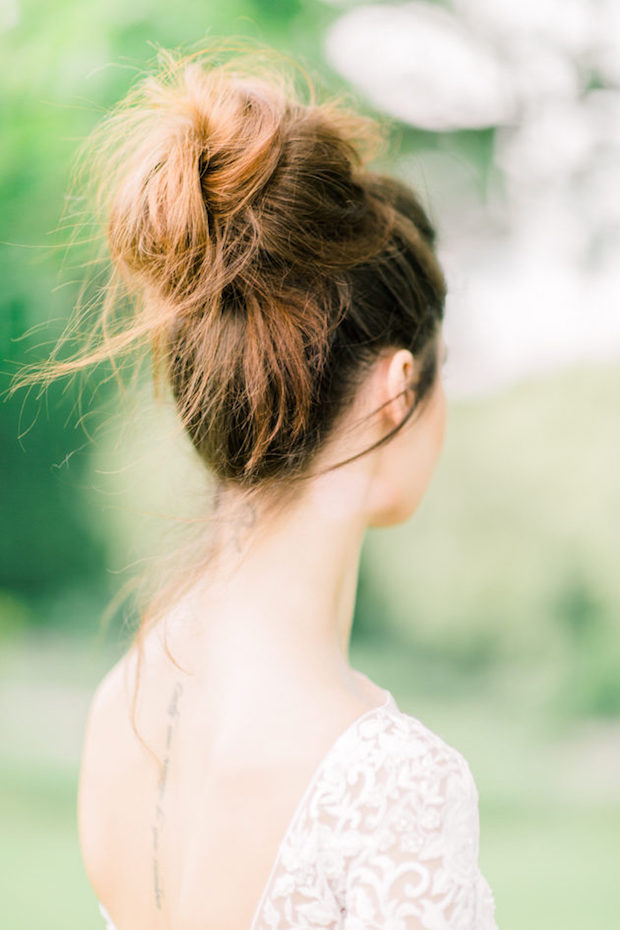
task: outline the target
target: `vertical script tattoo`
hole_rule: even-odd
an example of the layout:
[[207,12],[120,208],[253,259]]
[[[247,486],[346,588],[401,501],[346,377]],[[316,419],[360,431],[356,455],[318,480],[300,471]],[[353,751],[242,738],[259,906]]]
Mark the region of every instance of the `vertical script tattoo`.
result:
[[170,762],[170,749],[174,731],[177,725],[179,713],[178,706],[178,700],[183,690],[181,682],[176,682],[168,708],[168,719],[166,739],[166,749],[160,778],[158,782],[155,812],[155,823],[152,828],[153,840],[153,872],[155,903],[157,908],[161,911],[163,892],[160,869],[159,854],[159,843],[165,818],[163,804]]

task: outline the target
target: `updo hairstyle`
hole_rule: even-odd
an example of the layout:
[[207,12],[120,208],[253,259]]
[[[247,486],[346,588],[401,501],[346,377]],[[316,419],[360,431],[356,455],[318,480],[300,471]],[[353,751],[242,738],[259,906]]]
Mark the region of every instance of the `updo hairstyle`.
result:
[[[171,386],[182,422],[199,454],[215,480],[250,488],[293,481],[304,476],[317,452],[351,402],[367,370],[385,349],[404,347],[423,362],[406,422],[431,391],[436,375],[436,336],[443,317],[446,283],[434,252],[435,232],[416,194],[404,183],[362,167],[384,144],[379,123],[333,102],[302,102],[290,75],[270,53],[252,51],[219,61],[217,43],[201,53],[183,56],[161,49],[159,70],[140,79],[89,136],[81,170],[88,170],[113,265],[101,315],[90,328],[89,349],[78,358],[47,365],[45,376],[57,376],[146,344],[152,350],[155,376]],[[132,301],[132,315],[116,313],[128,294]],[[104,338],[92,348],[99,330]]]

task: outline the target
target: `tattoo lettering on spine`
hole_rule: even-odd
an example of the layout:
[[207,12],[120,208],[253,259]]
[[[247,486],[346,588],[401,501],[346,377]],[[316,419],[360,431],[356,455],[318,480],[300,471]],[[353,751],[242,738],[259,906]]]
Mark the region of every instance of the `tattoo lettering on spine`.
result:
[[170,751],[173,735],[179,716],[178,701],[183,689],[181,682],[176,682],[168,708],[168,719],[166,741],[166,753],[157,787],[157,794],[155,810],[155,822],[152,828],[153,840],[153,871],[155,904],[160,911],[162,907],[163,890],[160,871],[159,850],[159,842],[165,819],[163,804],[170,762]]

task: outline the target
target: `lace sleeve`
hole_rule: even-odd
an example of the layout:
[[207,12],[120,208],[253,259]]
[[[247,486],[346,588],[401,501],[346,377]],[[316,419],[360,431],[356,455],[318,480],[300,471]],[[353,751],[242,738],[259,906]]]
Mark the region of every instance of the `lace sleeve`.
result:
[[346,905],[342,927],[346,930],[483,930],[496,930],[493,899],[489,888],[478,867],[479,825],[477,789],[467,762],[459,753],[429,731],[408,738],[397,759],[387,757],[374,775],[371,785],[365,784],[357,809],[358,819],[357,829],[364,835],[364,842],[349,865],[346,887]]

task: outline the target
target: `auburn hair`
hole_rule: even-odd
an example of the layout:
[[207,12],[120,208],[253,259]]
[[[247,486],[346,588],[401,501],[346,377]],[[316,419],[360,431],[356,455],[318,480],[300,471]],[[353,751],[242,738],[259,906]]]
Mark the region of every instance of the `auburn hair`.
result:
[[[156,388],[169,387],[182,425],[219,491],[232,484],[249,497],[267,492],[277,495],[312,476],[312,462],[353,400],[366,372],[384,351],[405,346],[420,362],[412,404],[403,421],[370,448],[386,443],[427,399],[437,376],[437,335],[443,318],[446,284],[435,253],[435,230],[416,193],[404,183],[367,167],[385,145],[385,130],[378,120],[361,115],[339,98],[317,102],[311,80],[287,59],[268,50],[213,42],[190,55],[160,49],[156,66],[137,80],[126,95],[99,123],[78,152],[75,183],[86,181],[106,246],[107,282],[83,349],[71,358],[58,360],[55,353],[83,318],[79,307],[49,360],[25,366],[13,388],[69,374],[105,360],[113,361],[142,347],[151,357]],[[186,556],[165,586],[158,568],[155,593],[145,600],[133,642],[138,648],[134,714],[144,633],[200,572],[209,551],[202,521],[193,572]]]

